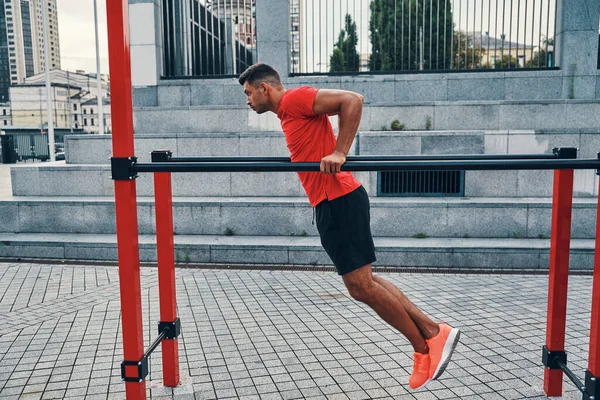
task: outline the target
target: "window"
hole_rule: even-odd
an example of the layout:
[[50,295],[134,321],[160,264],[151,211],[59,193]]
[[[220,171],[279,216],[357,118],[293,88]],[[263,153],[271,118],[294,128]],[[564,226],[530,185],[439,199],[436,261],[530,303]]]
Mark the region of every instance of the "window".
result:
[[3,115],[7,115],[6,110],[7,109],[3,109]]
[[74,104],[74,110],[77,111],[77,104]]
[[84,119],[84,126],[87,126],[87,119]]
[[76,114],[74,114],[74,121],[76,121],[77,123],[78,119],[78,115]]
[[94,124],[94,120],[95,119],[91,118],[91,126],[92,126],[96,125]]
[[4,120],[4,125],[6,126],[8,121],[6,120]]
[[94,114],[94,110],[92,107],[90,110],[90,114]]
[[85,108],[83,108],[83,114],[87,114],[87,109]]

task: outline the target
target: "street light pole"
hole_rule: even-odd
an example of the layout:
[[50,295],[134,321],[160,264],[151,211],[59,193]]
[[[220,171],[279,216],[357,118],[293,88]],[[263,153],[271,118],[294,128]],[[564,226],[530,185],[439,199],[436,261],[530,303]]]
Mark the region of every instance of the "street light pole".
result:
[[102,83],[100,69],[99,43],[98,27],[97,4],[97,0],[94,0],[94,10],[95,32],[96,55],[97,71],[97,79],[98,101],[99,130],[99,134],[105,134],[104,121],[103,102],[102,87]]
[[51,91],[49,59],[50,55],[49,46],[49,40],[50,40],[48,28],[48,9],[47,0],[42,1],[43,12],[44,47],[45,71],[46,87],[47,107],[48,129],[49,153],[51,163],[55,161],[55,154],[54,125],[52,108]]

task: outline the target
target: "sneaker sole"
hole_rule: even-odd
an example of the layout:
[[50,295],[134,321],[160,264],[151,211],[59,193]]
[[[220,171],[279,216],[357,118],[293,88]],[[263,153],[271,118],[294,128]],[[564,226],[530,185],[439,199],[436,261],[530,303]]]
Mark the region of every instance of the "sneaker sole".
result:
[[411,387],[412,390],[417,390],[423,387],[432,380],[430,379],[429,379],[426,381],[421,385],[415,388],[413,388]]
[[456,328],[453,328],[450,333],[445,344],[440,362],[432,378],[430,378],[434,380],[440,377],[445,370],[459,341],[460,335],[460,330]]

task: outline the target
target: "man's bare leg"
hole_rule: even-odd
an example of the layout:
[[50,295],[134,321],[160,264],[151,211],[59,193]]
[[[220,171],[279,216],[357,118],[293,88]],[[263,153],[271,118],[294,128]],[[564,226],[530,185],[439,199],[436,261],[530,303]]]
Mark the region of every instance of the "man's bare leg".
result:
[[375,280],[373,278],[370,264],[369,264],[342,276],[345,284],[351,296],[356,300],[364,303],[371,307],[383,320],[395,328],[405,336],[413,346],[415,352],[422,353],[428,353],[428,349],[423,335],[399,299],[399,296],[393,293]]
[[425,339],[430,339],[439,333],[439,325],[428,317],[419,309],[393,284],[380,277],[373,275],[373,280],[382,286],[399,300],[410,317],[418,328]]

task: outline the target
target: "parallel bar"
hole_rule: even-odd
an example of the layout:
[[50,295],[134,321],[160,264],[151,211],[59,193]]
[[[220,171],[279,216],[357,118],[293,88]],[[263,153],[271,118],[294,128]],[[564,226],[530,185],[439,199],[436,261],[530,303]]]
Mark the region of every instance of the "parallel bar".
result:
[[600,198],[599,196],[598,205],[598,212],[597,216],[595,249],[594,266],[594,273],[592,295],[591,320],[588,369],[594,377],[600,377]]
[[[377,156],[348,156],[346,161],[389,161],[434,160],[510,160],[543,159],[557,159],[556,155],[552,154],[501,154],[497,155],[491,154],[485,155],[434,155],[402,156],[387,155]],[[217,156],[215,157],[170,157],[169,162],[290,162],[290,157],[239,157]]]
[[[546,339],[546,346],[549,351],[564,351],[566,322],[566,314],[570,245],[574,170],[555,171],[554,179],[550,257]],[[562,396],[562,370],[544,368],[544,390],[547,396]]]
[[[563,160],[526,160],[510,161],[496,160],[474,161],[458,161],[454,160],[440,161],[372,162],[347,162],[342,166],[341,171],[377,171],[400,170],[530,170],[600,169],[600,160],[594,159],[588,159],[572,160],[567,159]],[[253,171],[272,172],[320,172],[320,163],[258,162],[223,163],[215,162],[208,162],[206,163],[140,163],[135,165],[133,170],[137,173],[152,172],[249,172]]]
[[[138,361],[142,359],[144,353],[143,340],[142,311],[140,277],[140,259],[139,254],[136,185],[135,179],[129,180],[115,180],[115,198],[117,245],[119,268],[120,301],[122,318],[123,352],[125,360]],[[106,0],[109,53],[109,71],[113,85],[112,90],[113,98],[111,104],[113,123],[115,128],[112,137],[112,149],[114,157],[132,157],[134,153],[133,118],[132,93],[129,36],[128,0]],[[146,399],[146,382],[125,382],[127,400]]]
[[[175,275],[174,242],[171,173],[155,173],[154,177],[156,221],[157,249],[159,296],[160,310],[160,321],[175,321],[177,317],[176,304],[176,284]],[[162,344],[163,381],[165,386],[176,387],[180,381],[178,353],[178,339],[165,339]]]

